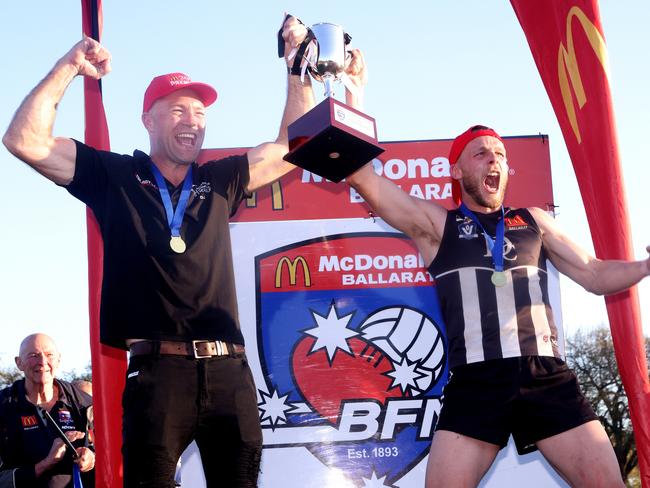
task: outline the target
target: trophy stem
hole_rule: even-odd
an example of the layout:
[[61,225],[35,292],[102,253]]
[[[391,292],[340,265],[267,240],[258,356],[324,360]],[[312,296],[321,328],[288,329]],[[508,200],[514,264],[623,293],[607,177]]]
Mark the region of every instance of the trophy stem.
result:
[[324,75],[322,78],[324,84],[325,90],[325,97],[333,97],[334,95],[334,90],[333,92],[335,77],[331,75]]

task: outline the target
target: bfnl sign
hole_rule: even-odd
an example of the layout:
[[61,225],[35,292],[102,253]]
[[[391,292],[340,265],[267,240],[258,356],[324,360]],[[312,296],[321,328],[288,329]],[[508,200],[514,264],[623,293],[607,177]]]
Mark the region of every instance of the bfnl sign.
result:
[[441,403],[440,399],[447,376],[446,347],[437,299],[430,277],[422,268],[410,243],[399,234],[370,233],[331,236],[297,243],[270,251],[256,257],[257,340],[264,385],[258,385],[259,407],[266,449],[303,448],[325,465],[342,473],[352,486],[367,487],[391,486],[427,455]]

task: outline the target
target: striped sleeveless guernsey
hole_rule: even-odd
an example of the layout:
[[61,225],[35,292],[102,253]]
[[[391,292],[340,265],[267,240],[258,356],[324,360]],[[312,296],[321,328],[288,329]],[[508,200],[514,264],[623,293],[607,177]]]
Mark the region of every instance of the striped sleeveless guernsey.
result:
[[[449,210],[439,251],[428,270],[435,279],[442,312],[446,324],[449,349],[450,367],[493,359],[534,355],[560,357],[557,340],[557,329],[554,323],[548,295],[546,257],[537,225],[528,209],[505,209],[504,267],[507,279],[506,286],[497,287],[491,283],[493,264],[491,253],[481,230],[458,210]],[[501,216],[501,210],[490,214],[475,213],[487,232],[494,238],[497,221]]]

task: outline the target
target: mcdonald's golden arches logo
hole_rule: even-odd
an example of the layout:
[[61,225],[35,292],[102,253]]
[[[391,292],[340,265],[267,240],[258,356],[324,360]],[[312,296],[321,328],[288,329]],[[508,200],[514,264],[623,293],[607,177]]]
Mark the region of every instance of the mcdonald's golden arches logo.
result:
[[578,6],[573,6],[567,15],[566,30],[567,45],[560,43],[558,57],[558,73],[560,88],[565,108],[573,131],[578,142],[581,143],[581,135],[577,120],[574,104],[573,91],[579,110],[586,104],[587,98],[582,81],[573,39],[572,20],[576,18],[586,35],[590,45],[597,57],[607,77],[609,78],[608,58],[604,39],[596,27],[582,10]]
[[301,265],[305,288],[311,286],[311,278],[309,268],[305,259],[301,255],[293,259],[293,260],[286,256],[283,256],[279,261],[276,268],[275,279],[275,288],[282,288],[282,282],[283,270],[286,266],[289,276],[289,286],[296,286],[297,280],[298,265]]
[[[276,181],[271,184],[271,202],[273,210],[284,210],[284,200],[282,190],[282,186],[280,181]],[[253,208],[257,207],[258,201],[257,195],[257,191],[252,193],[250,197],[246,199],[246,208]]]
[[22,416],[21,419],[22,426],[25,428],[28,427],[32,427],[37,425],[37,419],[35,415],[31,415],[27,416]]

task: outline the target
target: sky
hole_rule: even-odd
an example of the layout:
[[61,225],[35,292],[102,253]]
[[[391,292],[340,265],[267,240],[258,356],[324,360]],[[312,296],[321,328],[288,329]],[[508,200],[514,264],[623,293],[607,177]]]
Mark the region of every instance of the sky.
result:
[[[249,147],[275,138],[285,98],[286,82],[284,62],[276,57],[276,33],[287,10],[309,24],[326,21],[341,24],[352,37],[352,45],[363,50],[369,71],[364,111],[376,119],[380,141],[451,138],[475,123],[491,126],[504,136],[547,134],[550,141],[553,183],[558,225],[582,247],[594,252],[575,178],[558,124],[510,2],[504,0],[430,1],[382,2],[373,1],[279,2],[274,0],[241,2],[142,0],[135,2],[104,0],[103,44],[113,53],[113,71],[103,81],[104,98],[113,152],[130,153],[136,148],[148,150],[148,136],[140,122],[143,92],[153,76],[179,70],[217,87],[220,99],[208,110],[208,126],[204,147]],[[0,365],[10,364],[23,336],[40,330],[53,336],[63,354],[63,370],[82,370],[90,360],[88,329],[85,206],[9,154],[3,145],[0,149],[0,164],[5,178],[0,207]],[[650,235],[648,228],[648,135],[650,131],[650,107],[648,50],[650,46],[650,2],[605,0],[599,5],[609,54],[612,91],[636,259],[646,258]],[[4,69],[0,82],[0,131],[4,131],[24,96],[81,37],[80,1],[36,2],[29,7],[23,2],[2,2],[0,9],[0,55]],[[608,323],[603,298],[590,295],[566,278],[561,281],[564,329],[568,335]],[[53,134],[83,140],[83,85],[80,77],[73,82],[60,104]],[[638,286],[645,335],[650,335],[650,278]]]

